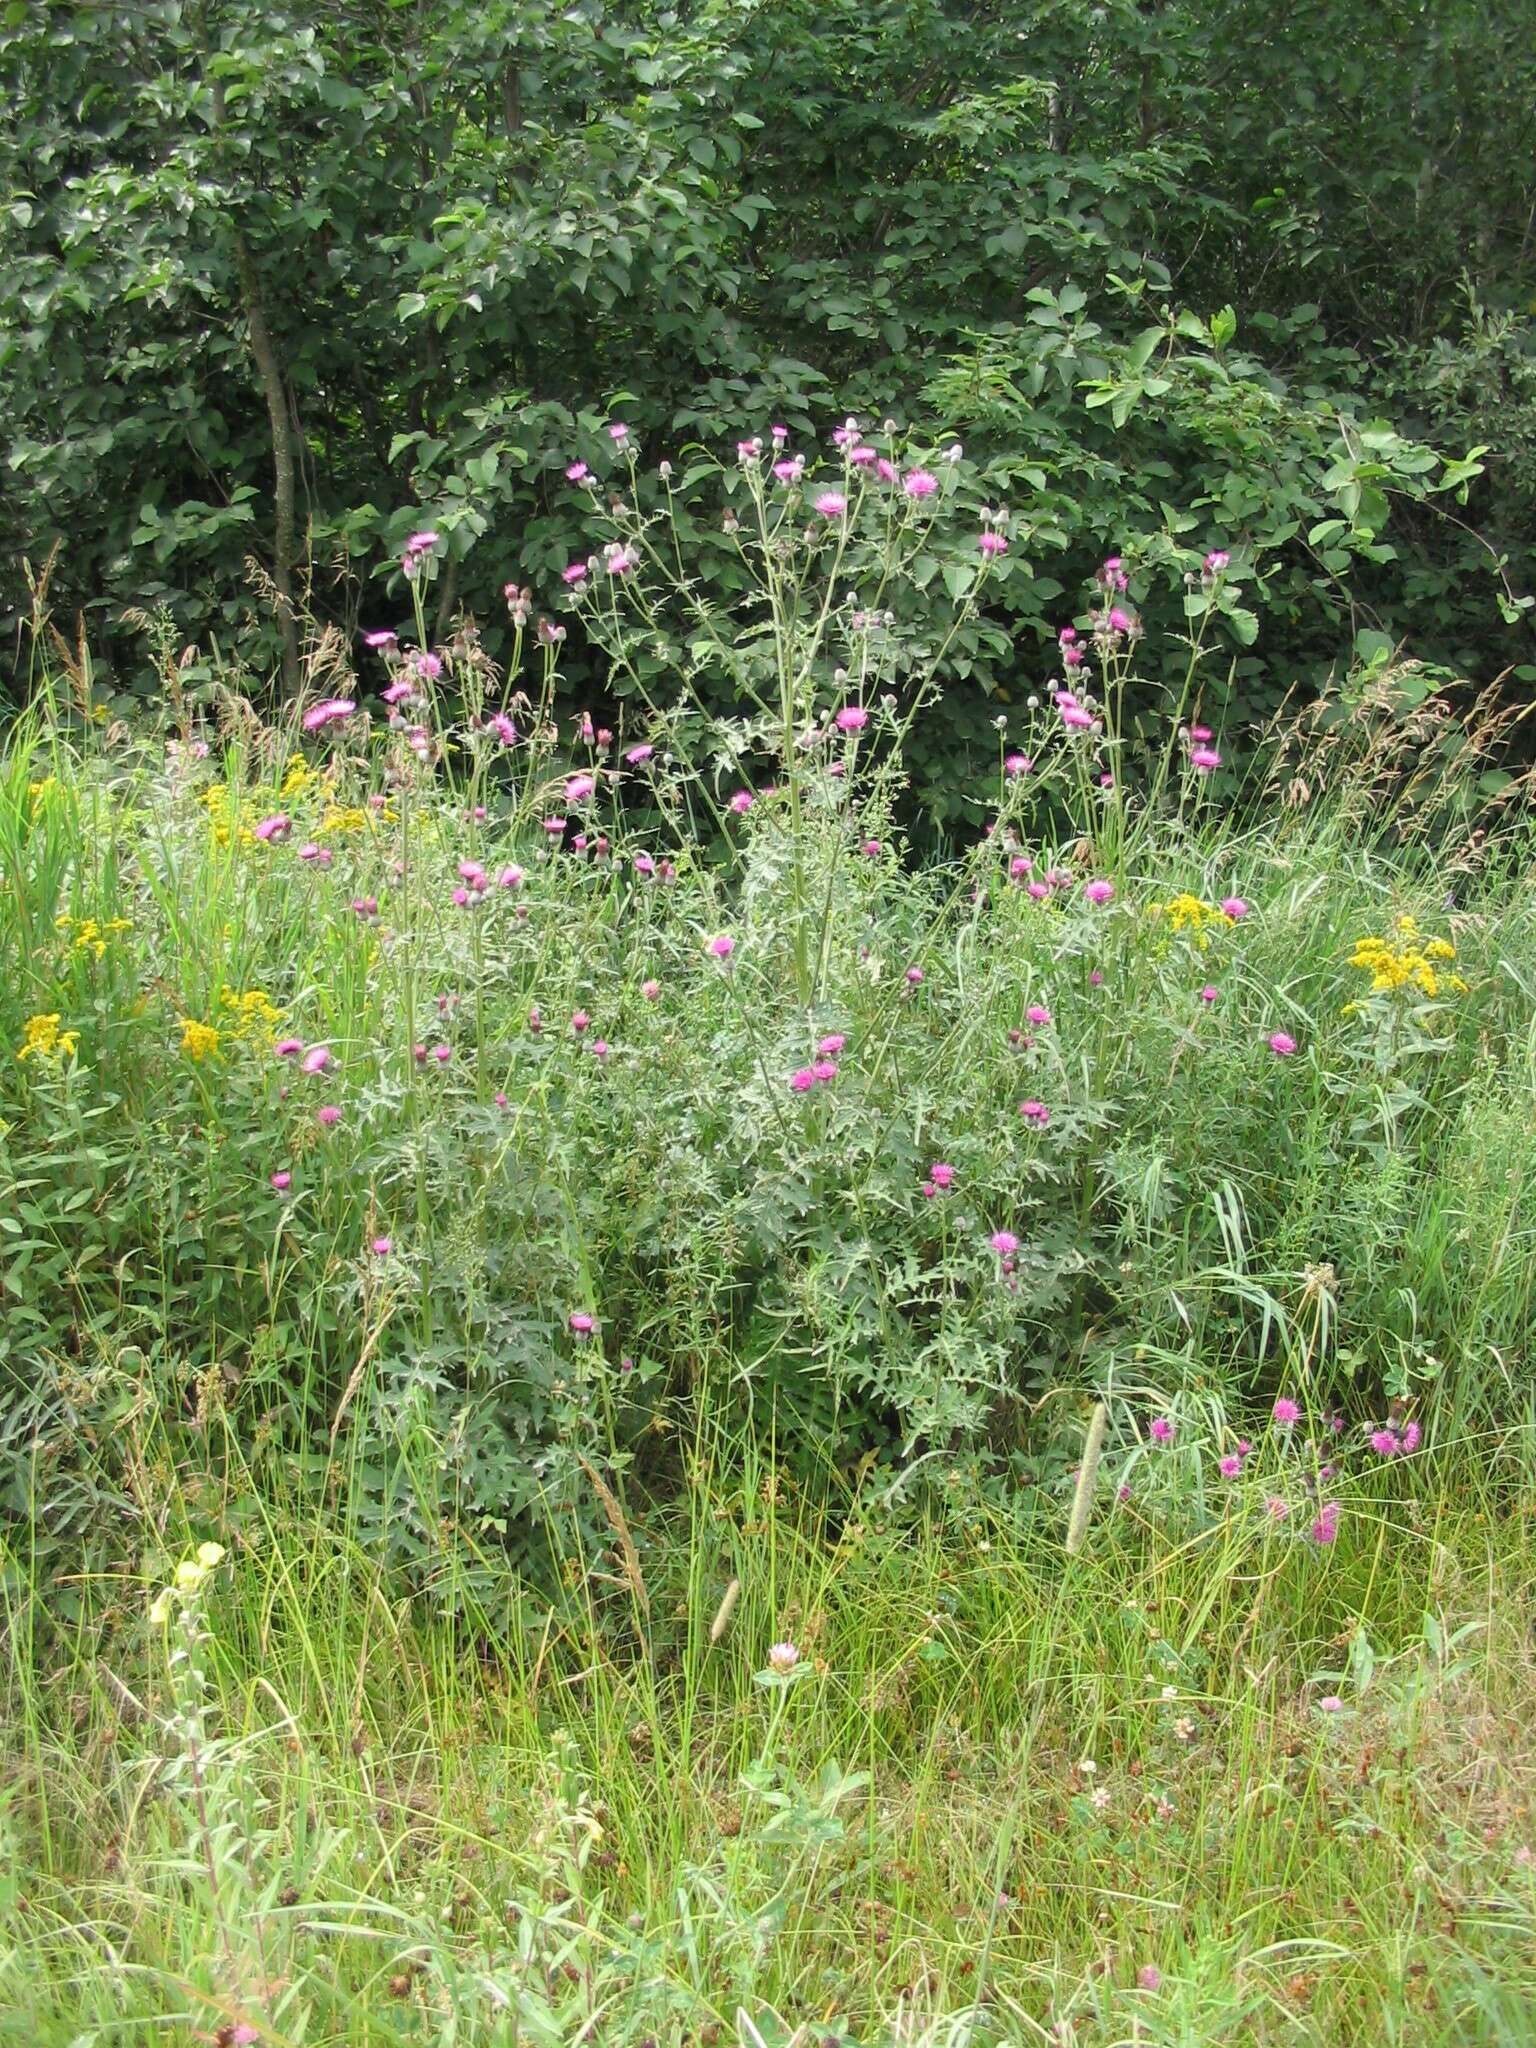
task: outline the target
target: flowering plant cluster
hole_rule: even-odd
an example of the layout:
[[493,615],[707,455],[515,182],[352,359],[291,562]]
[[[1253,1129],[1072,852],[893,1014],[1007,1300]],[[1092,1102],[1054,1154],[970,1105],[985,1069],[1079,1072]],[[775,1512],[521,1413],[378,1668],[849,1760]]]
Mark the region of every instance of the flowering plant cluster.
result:
[[1416,918],[1406,915],[1398,918],[1392,940],[1370,935],[1357,939],[1350,965],[1370,974],[1370,992],[1374,995],[1408,993],[1432,1002],[1444,995],[1464,995],[1469,986],[1458,973],[1446,971],[1457,955],[1455,945],[1445,937],[1422,938]]
[[[1133,1442],[1124,1457],[1114,1496],[1122,1507],[1146,1509],[1172,1496],[1186,1509],[1198,1501],[1210,1516],[1253,1515],[1278,1536],[1326,1549],[1337,1540],[1345,1510],[1340,1492],[1347,1479],[1358,1483],[1363,1468],[1412,1457],[1423,1446],[1423,1426],[1402,1401],[1393,1401],[1387,1422],[1350,1424],[1342,1409],[1330,1409],[1309,1426],[1303,1403],[1288,1393],[1275,1398],[1268,1419],[1249,1437],[1222,1423],[1212,1430],[1206,1419],[1159,1411],[1147,1422],[1145,1445]],[[1177,1459],[1186,1466],[1170,1486],[1163,1468]]]
[[[427,626],[439,541],[423,527],[398,563],[409,618],[369,629],[353,669],[275,726],[257,718],[69,757],[40,783],[19,746],[7,798],[9,1119],[25,1131],[37,1195],[101,1232],[94,1272],[116,1274],[110,1314],[170,1353],[219,1362],[225,1399],[259,1399],[260,1442],[347,1431],[436,1446],[402,1495],[380,1481],[378,1538],[390,1551],[430,1558],[445,1518],[522,1542],[552,1502],[586,1499],[592,1462],[653,1461],[709,1381],[808,1464],[869,1456],[908,1472],[989,1438],[1053,1385],[1095,1378],[1134,1339],[1249,1383],[1294,1305],[1290,1271],[1327,1257],[1342,1275],[1339,1318],[1379,1344],[1352,1398],[1376,1400],[1451,1332],[1454,1296],[1400,1298],[1401,1224],[1371,1210],[1382,1168],[1382,1054],[1343,1012],[1372,903],[1444,898],[1434,869],[1388,868],[1313,827],[1327,887],[1302,882],[1286,838],[1231,828],[1210,796],[1222,738],[1206,671],[1239,551],[1192,560],[1182,683],[1154,717],[1136,671],[1138,564],[1111,554],[999,727],[970,842],[940,863],[906,859],[903,750],[942,685],[952,632],[1017,565],[1006,506],[974,516],[957,490],[955,451],[846,421],[820,455],[772,427],[719,465],[720,539],[740,565],[735,611],[701,601],[670,509],[667,467],[647,475],[622,421],[569,467],[592,492],[593,545],[546,596],[509,580],[504,662],[471,624],[440,641]],[[1386,1154],[1483,1155],[1475,1121],[1498,1105],[1457,1092],[1457,1077],[1512,1025],[1511,993],[1477,968],[1475,944],[1430,1087],[1393,1094]],[[566,615],[608,651],[616,693],[601,713],[562,694]],[[1422,979],[1445,955],[1402,911],[1371,972]],[[697,684],[733,677],[740,715],[707,716]],[[937,593],[926,620],[886,601],[914,583]],[[54,1302],[33,1341],[77,1349]],[[1272,1262],[1257,1324],[1251,1258]],[[1343,1360],[1334,1329],[1313,1380]],[[81,823],[102,790],[104,833]],[[92,1117],[94,1154],[70,1135]]]

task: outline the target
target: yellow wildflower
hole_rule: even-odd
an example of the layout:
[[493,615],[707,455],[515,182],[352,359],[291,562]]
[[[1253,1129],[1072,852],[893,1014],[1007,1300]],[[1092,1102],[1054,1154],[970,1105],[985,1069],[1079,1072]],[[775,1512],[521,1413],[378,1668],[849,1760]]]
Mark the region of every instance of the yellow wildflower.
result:
[[216,844],[227,847],[235,837],[242,846],[256,843],[254,833],[249,827],[241,826],[237,835],[231,821],[231,799],[227,784],[215,783],[202,793],[200,801],[208,814],[211,832]]
[[221,1041],[221,1033],[217,1028],[195,1019],[182,1017],[180,1021],[181,1034],[180,1051],[199,1063],[208,1057],[217,1055]]
[[296,752],[290,756],[279,794],[284,798],[291,798],[300,795],[314,782],[321,779],[319,771],[315,770],[301,753]]
[[18,1061],[41,1055],[60,1059],[74,1055],[78,1042],[78,1031],[60,1029],[61,1013],[37,1013],[26,1022],[24,1040],[17,1052]]
[[226,1556],[225,1548],[216,1542],[206,1541],[199,1545],[193,1558],[183,1560],[175,1568],[170,1585],[162,1588],[157,1594],[148,1612],[151,1626],[163,1628],[171,1618],[175,1596],[187,1602],[200,1592],[206,1580]]
[[283,1014],[260,988],[238,993],[226,984],[221,990],[220,1001],[223,1008],[231,1013],[233,1020],[230,1028],[236,1037],[244,1039],[281,1023]]
[[1178,932],[1188,927],[1198,932],[1206,925],[1223,921],[1225,915],[1217,906],[1185,890],[1163,903],[1155,903],[1149,906],[1150,914],[1167,917],[1172,930]]
[[1439,998],[1443,986],[1458,994],[1467,992],[1467,984],[1458,976],[1447,977],[1443,983],[1434,963],[1455,960],[1455,948],[1449,940],[1437,937],[1421,942],[1419,927],[1413,918],[1405,916],[1395,921],[1396,943],[1375,935],[1364,935],[1355,941],[1349,965],[1371,975],[1371,993],[1392,994],[1405,990],[1415,991],[1431,1001]]
[[1219,905],[1208,901],[1188,891],[1183,891],[1170,898],[1167,902],[1154,902],[1147,907],[1153,917],[1167,920],[1168,929],[1176,935],[1189,931],[1200,951],[1208,951],[1211,943],[1207,927],[1225,927],[1236,921]]
[[316,829],[316,836],[357,833],[367,830],[371,821],[367,811],[359,807],[332,807],[325,812]]

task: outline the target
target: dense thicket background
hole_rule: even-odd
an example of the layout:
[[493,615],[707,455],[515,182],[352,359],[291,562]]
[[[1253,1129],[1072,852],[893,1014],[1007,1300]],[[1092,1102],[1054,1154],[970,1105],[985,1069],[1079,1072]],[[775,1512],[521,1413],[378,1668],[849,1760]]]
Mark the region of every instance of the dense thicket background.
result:
[[586,509],[564,466],[602,455],[601,421],[621,407],[649,462],[672,457],[686,504],[689,442],[720,446],[775,419],[820,437],[843,411],[932,422],[982,459],[983,488],[1017,517],[1008,577],[962,645],[929,765],[959,766],[1004,696],[1033,684],[1064,598],[1108,544],[1135,558],[1148,617],[1175,616],[1189,546],[1237,549],[1266,628],[1233,631],[1233,719],[1259,722],[1293,684],[1394,644],[1471,681],[1536,679],[1529,538],[1536,516],[1536,46],[1515,0],[1293,0],[977,0],[621,0],[165,0],[39,7],[17,0],[0,11],[0,407],[6,423],[0,538],[8,646],[23,650],[26,577],[58,542],[50,602],[73,636],[77,613],[117,688],[154,690],[157,671],[122,624],[125,608],[164,609],[166,645],[232,646],[293,684],[303,627],[276,623],[271,585],[346,627],[394,622],[405,607],[389,551],[422,522],[446,535],[440,623],[467,606],[495,646],[509,577],[551,604]]

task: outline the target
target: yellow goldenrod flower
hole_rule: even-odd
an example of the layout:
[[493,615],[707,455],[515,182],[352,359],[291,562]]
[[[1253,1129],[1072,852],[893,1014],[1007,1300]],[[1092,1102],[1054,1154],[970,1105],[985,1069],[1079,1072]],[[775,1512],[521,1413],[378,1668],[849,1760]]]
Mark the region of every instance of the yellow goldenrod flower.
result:
[[220,998],[221,1006],[233,1015],[231,1030],[235,1036],[244,1039],[281,1023],[284,1014],[272,1004],[265,992],[258,989],[238,993],[226,984],[221,990]]
[[[1443,988],[1458,994],[1467,992],[1467,984],[1457,975],[1442,980],[1433,962],[1455,960],[1455,948],[1447,938],[1432,938],[1422,943],[1416,920],[1406,916],[1395,921],[1396,944],[1370,934],[1356,939],[1349,965],[1371,975],[1371,993],[1389,995],[1412,989],[1430,1000],[1438,1000]],[[1346,1014],[1358,1006],[1350,1005]]]
[[38,1056],[62,1059],[74,1055],[78,1042],[78,1031],[61,1029],[61,1013],[37,1013],[27,1020],[23,1042],[17,1052],[18,1061]]
[[249,827],[242,825],[236,833],[231,821],[231,805],[230,792],[225,784],[215,783],[202,793],[200,801],[208,815],[212,835],[218,846],[228,846],[233,839],[243,846],[256,844],[254,831]]
[[325,813],[316,829],[316,836],[361,833],[370,828],[370,814],[364,809],[356,806],[343,808],[333,806]]
[[1206,925],[1232,922],[1219,906],[1202,899],[1190,892],[1184,890],[1164,903],[1154,903],[1148,906],[1150,915],[1167,918],[1170,929],[1176,933],[1188,928],[1198,934]]
[[217,1055],[221,1041],[221,1033],[217,1028],[195,1019],[183,1017],[179,1020],[181,1032],[180,1051],[198,1063],[208,1057]]
[[290,756],[280,790],[281,798],[291,798],[303,793],[311,783],[321,779],[319,772],[312,768],[304,756],[296,752]]

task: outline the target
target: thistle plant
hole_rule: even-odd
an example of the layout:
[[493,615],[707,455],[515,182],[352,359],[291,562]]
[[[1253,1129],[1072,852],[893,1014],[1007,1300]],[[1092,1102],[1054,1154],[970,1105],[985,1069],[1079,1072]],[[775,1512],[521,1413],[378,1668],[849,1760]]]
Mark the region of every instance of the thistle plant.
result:
[[[872,1457],[899,1505],[953,1485],[958,1461],[1035,1459],[1058,1491],[1078,1445],[1057,1392],[1120,1401],[1129,1362],[1148,1355],[1133,1432],[1212,1372],[1228,1409],[1299,1387],[1314,1423],[1347,1399],[1350,1429],[1383,1428],[1453,1348],[1460,1386],[1487,1387],[1484,1345],[1518,1353],[1531,1290],[1518,1258],[1519,1174],[1478,1182],[1489,1156],[1525,1157],[1516,1091],[1524,1042],[1518,842],[1453,836],[1385,850],[1358,823],[1423,736],[1346,743],[1352,712],[1288,765],[1323,794],[1312,818],[1253,826],[1209,800],[1223,746],[1218,663],[1250,572],[1241,551],[1190,557],[1181,685],[1163,699],[1146,680],[1139,561],[1112,553],[998,712],[996,763],[967,794],[976,830],[944,860],[909,860],[906,763],[957,643],[1021,567],[1017,527],[952,444],[844,422],[823,459],[767,431],[724,462],[689,457],[717,489],[718,533],[703,538],[622,430],[589,494],[593,548],[569,564],[557,600],[610,660],[606,709],[572,700],[564,625],[510,579],[504,666],[469,626],[431,636],[440,538],[422,527],[398,565],[411,622],[366,633],[358,671],[332,661],[309,700],[273,722],[231,703],[225,721],[76,754],[43,714],[18,733],[0,792],[0,865],[21,884],[0,901],[4,1114],[19,1134],[11,1183],[36,1348],[59,1358],[126,1315],[148,1356],[194,1359],[274,1465],[320,1442],[355,1462],[371,1536],[452,1604],[508,1554],[540,1584],[580,1587],[613,1539],[598,1480],[628,1521],[630,1490],[675,1483],[673,1444],[716,1404],[770,1426],[808,1483]],[[1425,1159],[1441,1157],[1496,1221],[1478,1262],[1410,1256]],[[1274,1350],[1295,1273],[1344,1275],[1327,1342],[1307,1363]],[[1389,1028],[1424,1080],[1383,1090],[1380,1043]],[[706,597],[695,555],[706,544],[733,562],[734,595]],[[634,1625],[646,1563],[625,1559],[617,1600]],[[727,678],[740,709],[706,715]]]

